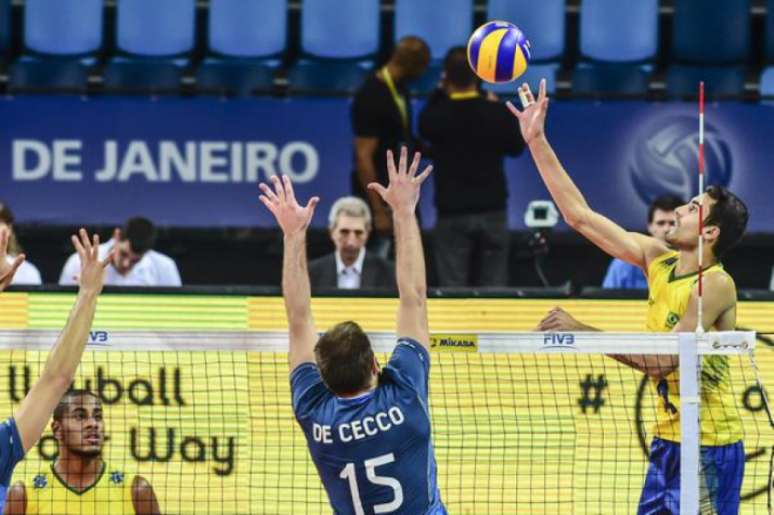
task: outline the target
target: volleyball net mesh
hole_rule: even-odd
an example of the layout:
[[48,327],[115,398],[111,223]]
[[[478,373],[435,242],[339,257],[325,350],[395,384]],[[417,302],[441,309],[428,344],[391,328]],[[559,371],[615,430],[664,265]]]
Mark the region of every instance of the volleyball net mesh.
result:
[[[430,385],[430,406],[441,496],[450,513],[635,513],[643,485],[654,424],[667,400],[654,381],[605,355],[614,352],[675,355],[677,339],[647,334],[591,334],[490,333],[434,335]],[[139,473],[152,484],[164,513],[330,513],[330,506],[291,410],[285,332],[107,332],[95,331],[73,386],[91,390],[102,399],[107,439],[103,451],[107,472],[126,482]],[[774,437],[760,387],[774,382],[774,352],[757,352],[760,381],[751,362],[753,340],[703,342],[702,352],[722,353],[702,356],[702,401],[711,387],[725,388],[723,413],[731,412],[741,420],[738,429],[747,453],[742,492],[744,513],[768,513],[770,474]],[[56,331],[0,331],[0,379],[7,389],[0,402],[1,413],[11,413],[39,373]],[[51,482],[50,466],[59,445],[49,431],[17,468],[12,482],[24,481],[28,495],[43,500],[51,488],[39,487],[41,475]],[[395,337],[384,333],[371,335],[381,363],[387,362]],[[719,413],[701,411],[704,418]],[[722,381],[706,373],[722,374]]]

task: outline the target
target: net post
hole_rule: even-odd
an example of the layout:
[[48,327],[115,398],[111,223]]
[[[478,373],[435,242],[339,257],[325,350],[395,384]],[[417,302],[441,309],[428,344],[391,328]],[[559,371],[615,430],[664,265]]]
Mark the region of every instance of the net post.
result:
[[695,515],[699,510],[699,499],[700,483],[699,464],[700,442],[699,413],[699,378],[698,335],[694,333],[680,333],[678,338],[679,348],[680,390],[681,403],[680,416],[681,441],[680,452],[680,514]]

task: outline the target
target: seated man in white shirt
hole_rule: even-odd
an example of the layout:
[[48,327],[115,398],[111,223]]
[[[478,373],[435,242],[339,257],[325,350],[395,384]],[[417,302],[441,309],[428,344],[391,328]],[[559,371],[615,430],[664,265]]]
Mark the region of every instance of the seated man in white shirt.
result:
[[[23,251],[17,240],[13,227],[15,219],[14,215],[8,206],[0,201],[0,227],[6,227],[10,232],[10,238],[8,244],[8,251],[5,259],[9,264],[13,262],[15,258],[23,253]],[[25,259],[20,266],[14,275],[11,281],[10,285],[42,285],[42,280],[41,275],[38,269],[30,261]]]
[[[154,250],[156,231],[151,221],[141,217],[128,219],[123,229],[116,228],[112,239],[101,245],[99,249],[100,260],[105,258],[111,249],[115,249],[111,265],[107,270],[105,284],[115,286],[181,287],[181,279],[177,266],[171,258]],[[73,254],[68,259],[62,271],[59,282],[60,285],[77,285],[77,274],[80,268],[79,258],[77,254]]]
[[390,262],[366,250],[366,246],[372,227],[371,213],[369,207],[362,199],[355,197],[344,197],[334,202],[329,215],[329,232],[336,251],[313,261],[309,264],[311,288],[370,289],[395,288],[394,268]]

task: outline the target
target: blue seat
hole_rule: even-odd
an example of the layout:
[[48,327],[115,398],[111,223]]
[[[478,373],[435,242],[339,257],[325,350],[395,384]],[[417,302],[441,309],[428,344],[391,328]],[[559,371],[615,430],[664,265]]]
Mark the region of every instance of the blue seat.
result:
[[556,90],[556,75],[559,68],[559,63],[539,63],[537,64],[531,64],[523,75],[514,81],[506,83],[500,83],[496,84],[486,83],[483,84],[483,89],[490,91],[503,96],[512,96],[516,97],[516,91],[518,87],[525,82],[529,84],[532,91],[538,91],[540,79],[546,79],[546,90],[549,95],[553,95]]
[[774,100],[774,66],[769,66],[763,70],[760,80],[760,95],[766,97],[770,97],[766,100]]
[[704,66],[674,65],[667,71],[666,82],[666,93],[669,98],[675,99],[692,98],[698,96],[698,86],[700,81],[705,81],[705,95],[710,99],[714,98],[735,97],[741,95],[744,91],[744,70],[741,66],[737,67],[727,66]]
[[288,74],[289,92],[296,94],[353,94],[372,70],[372,63],[367,61],[301,59],[296,65],[289,70]]
[[353,93],[359,86],[373,67],[373,59],[379,49],[379,35],[380,11],[379,0],[304,0],[302,5],[301,26],[301,49],[303,57],[288,72],[289,91],[296,93]]
[[750,0],[740,0],[713,2],[709,9],[706,0],[675,0],[672,34],[672,59],[681,64],[740,64],[747,58],[750,45]]
[[[274,75],[280,62],[279,56],[286,49],[287,31],[287,0],[263,0],[259,2],[245,2],[241,0],[211,0],[209,15],[208,47],[210,55],[201,63],[196,74],[197,92],[231,96],[247,96],[251,94],[269,92],[273,87]],[[256,30],[256,20],[271,20],[271,23],[262,24],[261,30]]]
[[651,65],[645,64],[632,64],[588,62],[590,63],[581,63],[573,70],[572,83],[572,89],[574,94],[597,96],[595,95],[614,96],[642,96],[648,93],[650,79],[653,69]]
[[103,22],[103,0],[29,0],[25,3],[24,22],[24,38],[25,54],[9,68],[9,87],[11,91],[52,90],[70,92],[86,92],[89,74],[96,61],[95,56],[102,46]]
[[10,21],[11,15],[11,0],[0,0],[0,59],[4,58],[10,46],[11,38],[11,25]]
[[765,47],[764,52],[766,61],[770,63],[774,63],[774,0],[768,0],[766,5],[767,9],[767,14],[765,24]]
[[119,1],[117,7],[117,39],[120,55],[110,61],[104,70],[104,83],[107,90],[126,93],[174,93],[179,89],[184,69],[188,62],[188,53],[192,50],[194,42],[194,28],[195,0],[165,0],[161,2],[154,0]]
[[302,4],[301,21],[301,50],[307,56],[343,59],[370,57],[376,54],[379,48],[380,0],[304,0]]
[[623,2],[619,0],[582,0],[580,11],[580,49],[583,56],[591,60],[618,62],[631,62],[652,60],[655,55],[658,45],[658,0],[638,0],[634,2]]
[[418,36],[427,42],[430,48],[432,60],[441,60],[450,48],[455,46],[466,45],[473,28],[473,0],[444,0],[441,6],[437,0],[395,0],[395,16],[394,37],[396,41],[405,36]]
[[565,0],[541,0],[537,2],[529,2],[509,0],[489,0],[487,8],[487,19],[508,21],[517,25],[524,33],[531,44],[531,50],[532,62],[551,61],[558,61],[563,56],[565,48]]

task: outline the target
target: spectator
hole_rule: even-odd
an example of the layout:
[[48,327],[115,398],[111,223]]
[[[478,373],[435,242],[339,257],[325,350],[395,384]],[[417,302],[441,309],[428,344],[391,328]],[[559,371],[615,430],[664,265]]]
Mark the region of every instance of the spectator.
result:
[[[454,47],[447,53],[444,63],[444,76],[440,87],[432,94],[419,118],[420,136],[429,144],[429,152],[434,164],[435,202],[438,216],[434,244],[439,285],[447,287],[479,285],[484,286],[505,286],[508,279],[507,185],[504,170],[505,155],[515,156],[522,152],[524,145],[517,122],[493,94],[484,98],[479,91],[479,81],[469,67],[465,47]],[[473,262],[478,262],[478,270],[471,270]]]
[[394,288],[394,269],[390,262],[381,257],[368,252],[365,247],[371,231],[371,215],[367,205],[362,199],[355,197],[344,197],[334,202],[329,215],[329,229],[331,238],[335,246],[335,252],[317,259],[309,264],[309,271],[312,288],[333,288],[348,289],[371,288]]
[[408,36],[400,40],[386,65],[368,77],[355,94],[351,109],[351,120],[354,137],[354,170],[352,178],[352,190],[354,194],[368,201],[373,214],[376,245],[380,254],[385,258],[390,246],[392,229],[392,218],[388,207],[375,192],[367,190],[367,184],[373,182],[388,184],[385,157],[387,150],[395,150],[405,143],[411,151],[414,139],[411,126],[412,112],[408,83],[423,75],[430,59],[429,47],[421,38]]
[[[0,227],[7,227],[10,232],[6,260],[9,264],[13,262],[15,257],[22,254],[23,250],[17,240],[13,226],[15,218],[9,207],[0,201]],[[42,285],[42,280],[41,275],[38,269],[31,263],[25,259],[16,272],[10,284],[13,285]]]
[[[128,219],[123,229],[116,228],[112,239],[100,246],[99,255],[101,260],[115,247],[115,251],[111,264],[107,271],[105,285],[122,286],[160,286],[177,287],[181,286],[181,278],[176,264],[171,258],[154,250],[156,231],[151,221],[141,217]],[[77,285],[77,273],[80,266],[77,254],[73,254],[68,259],[61,273],[59,285]]]
[[[676,224],[674,210],[685,203],[681,198],[671,195],[662,195],[653,200],[648,209],[648,223],[647,230],[650,235],[666,242],[666,235]],[[648,289],[647,280],[641,268],[616,258],[611,261],[603,281],[603,288],[620,289]]]

